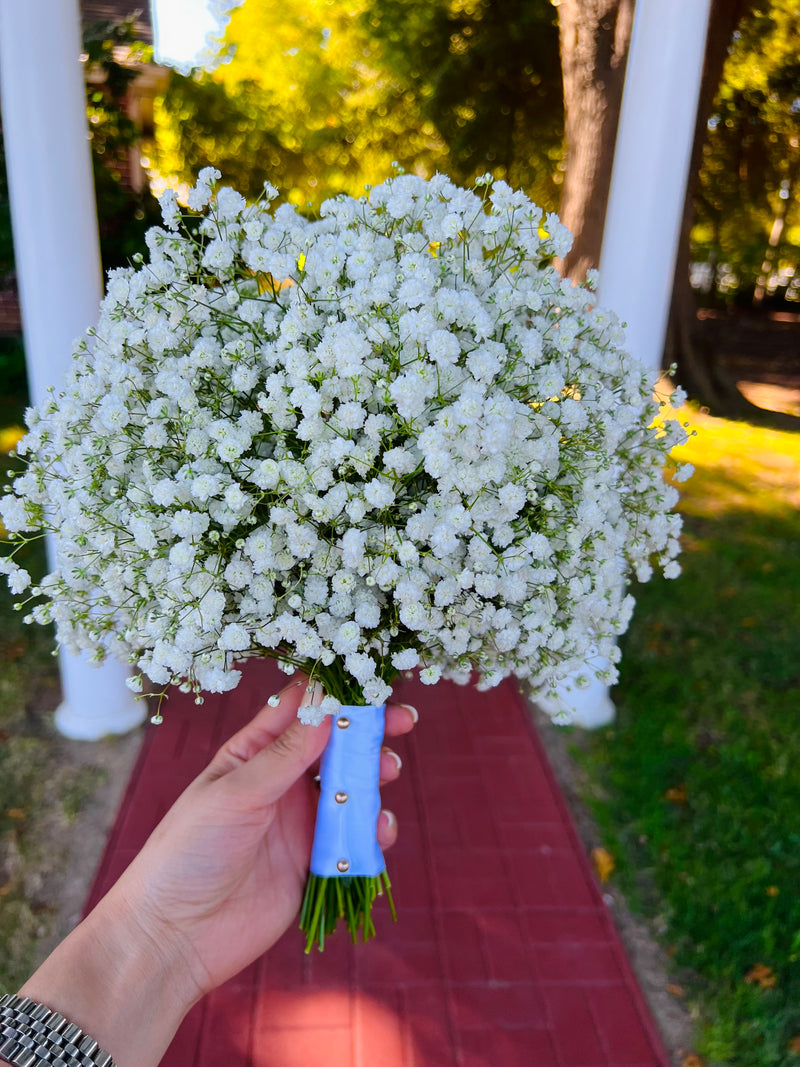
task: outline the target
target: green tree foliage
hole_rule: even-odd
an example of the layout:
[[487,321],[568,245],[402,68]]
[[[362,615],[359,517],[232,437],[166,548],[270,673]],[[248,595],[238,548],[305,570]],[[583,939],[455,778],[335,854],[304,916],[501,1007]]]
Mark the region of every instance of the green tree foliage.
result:
[[386,62],[413,90],[423,115],[434,124],[448,147],[451,177],[467,183],[486,170],[518,187],[523,187],[539,202],[550,208],[558,205],[560,174],[558,166],[563,154],[563,103],[557,13],[550,0],[449,0],[426,4],[417,0],[381,0],[364,15],[369,28],[381,45]]
[[83,44],[86,56],[85,73],[87,88],[87,106],[103,265],[106,269],[127,264],[134,253],[143,249],[145,231],[160,219],[158,206],[146,183],[141,191],[134,190],[124,179],[128,171],[130,152],[140,139],[141,131],[125,110],[126,97],[132,83],[138,75],[137,65],[151,61],[152,49],[135,37],[134,18],[118,24],[106,22],[86,28]]
[[364,184],[388,172],[394,159],[409,169],[434,170],[446,159],[446,149],[431,123],[422,121],[415,96],[379,62],[379,54],[364,27],[365,4],[334,0],[264,0],[258,3],[246,3],[232,12],[225,39],[228,62],[221,63],[211,75],[199,71],[187,79],[175,73],[157,124],[159,170],[189,181],[203,165],[215,164],[230,182],[249,195],[256,195],[267,178],[294,202],[318,201],[335,192],[361,193]]
[[738,290],[749,298],[758,287],[760,277],[780,271],[793,299],[800,299],[800,11],[795,0],[762,0],[743,22],[734,36],[708,125],[696,199],[697,219],[693,232],[693,258],[707,261],[714,270],[716,286],[724,293]]
[[158,166],[162,174],[189,181],[203,165],[216,165],[228,181],[254,196],[267,178],[295,203],[316,202],[336,192],[361,193],[364,185],[385,178],[394,160],[407,170],[427,175],[439,169],[464,182],[489,169],[524,187],[548,207],[555,205],[561,142],[562,114],[556,16],[549,0],[388,0],[380,5],[371,0],[248,0],[232,12],[224,40],[225,58],[212,73],[196,72],[188,78],[175,74],[158,121]]

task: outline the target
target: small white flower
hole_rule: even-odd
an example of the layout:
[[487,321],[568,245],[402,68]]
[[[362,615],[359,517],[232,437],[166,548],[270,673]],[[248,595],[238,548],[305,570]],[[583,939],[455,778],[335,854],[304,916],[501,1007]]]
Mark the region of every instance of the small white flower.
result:
[[103,398],[98,409],[98,417],[103,426],[110,430],[119,430],[125,427],[130,420],[130,411],[120,397],[114,395],[110,395]]
[[231,267],[233,263],[235,254],[232,246],[228,241],[221,239],[217,239],[210,242],[206,248],[203,257],[202,264],[216,271],[224,271]]
[[376,508],[382,509],[387,507],[392,504],[395,498],[395,494],[391,484],[380,478],[375,478],[364,486],[364,497],[368,504]]
[[301,704],[298,709],[297,717],[303,725],[310,726],[318,726],[322,723],[329,712],[323,709],[322,705],[305,704]]
[[392,692],[391,686],[378,679],[373,679],[363,685],[364,698],[368,705],[379,707],[385,705]]
[[184,541],[180,541],[173,546],[169,553],[169,560],[170,564],[176,571],[183,572],[188,571],[193,565],[196,555],[196,549],[190,544]]
[[359,626],[353,620],[342,624],[335,633],[332,643],[334,650],[341,655],[354,651],[358,648],[361,632]]
[[246,202],[243,196],[236,191],[229,187],[221,187],[216,192],[216,212],[221,219],[228,220],[236,219],[246,206]]
[[441,678],[441,668],[435,665],[434,665],[423,668],[420,672],[419,675],[420,680],[423,684],[430,685],[436,684]]
[[349,430],[355,430],[360,428],[364,423],[366,417],[366,413],[362,405],[355,402],[348,402],[339,406],[336,412],[336,419],[343,428]]
[[237,623],[233,623],[226,626],[221,633],[217,643],[219,648],[231,651],[241,651],[249,648],[251,643],[250,636],[245,628]]
[[391,660],[394,667],[401,671],[410,670],[417,666],[420,660],[419,654],[416,649],[410,648],[392,654]]
[[220,480],[216,475],[206,474],[202,474],[195,478],[191,483],[191,493],[193,497],[202,502],[206,501],[219,492],[220,486]]
[[20,567],[16,567],[8,576],[8,582],[10,590],[14,595],[19,595],[30,586],[31,582],[30,576],[27,571]]

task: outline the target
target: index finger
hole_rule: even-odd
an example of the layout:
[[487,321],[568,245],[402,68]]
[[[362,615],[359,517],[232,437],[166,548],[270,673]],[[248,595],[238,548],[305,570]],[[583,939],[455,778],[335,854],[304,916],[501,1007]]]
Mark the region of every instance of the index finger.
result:
[[298,709],[306,694],[307,678],[299,673],[281,690],[269,699],[250,722],[226,741],[218,751],[204,772],[205,776],[213,780],[227,774],[252,758],[282,735],[297,717]]

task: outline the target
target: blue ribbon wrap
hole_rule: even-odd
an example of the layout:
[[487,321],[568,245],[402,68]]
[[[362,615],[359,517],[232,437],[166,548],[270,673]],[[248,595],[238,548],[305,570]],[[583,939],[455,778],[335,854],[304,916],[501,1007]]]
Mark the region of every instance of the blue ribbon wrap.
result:
[[[343,706],[333,720],[331,737],[322,756],[320,774],[321,788],[310,867],[311,873],[324,877],[377,876],[385,870],[383,856],[377,841],[377,822],[380,811],[379,768],[385,721],[385,705],[378,706]],[[349,864],[346,871],[340,871],[337,865],[343,859]],[[343,730],[337,723],[341,719],[349,719],[349,726]],[[341,803],[336,800],[336,794],[346,794],[347,799]]]

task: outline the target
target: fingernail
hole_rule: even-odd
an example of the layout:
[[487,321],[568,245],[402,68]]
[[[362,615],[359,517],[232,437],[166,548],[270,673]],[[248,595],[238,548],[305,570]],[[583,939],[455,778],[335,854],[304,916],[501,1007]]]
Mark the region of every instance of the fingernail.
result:
[[398,773],[402,768],[402,761],[399,755],[388,747],[384,746],[382,750],[383,753],[391,757],[395,760],[397,767]]
[[384,815],[388,824],[388,828],[391,830],[395,829],[397,822],[396,817],[393,812],[386,809],[381,809],[381,814]]
[[416,708],[410,705],[405,704],[407,705],[403,705],[411,714],[415,724],[417,724],[419,720],[419,714]]

